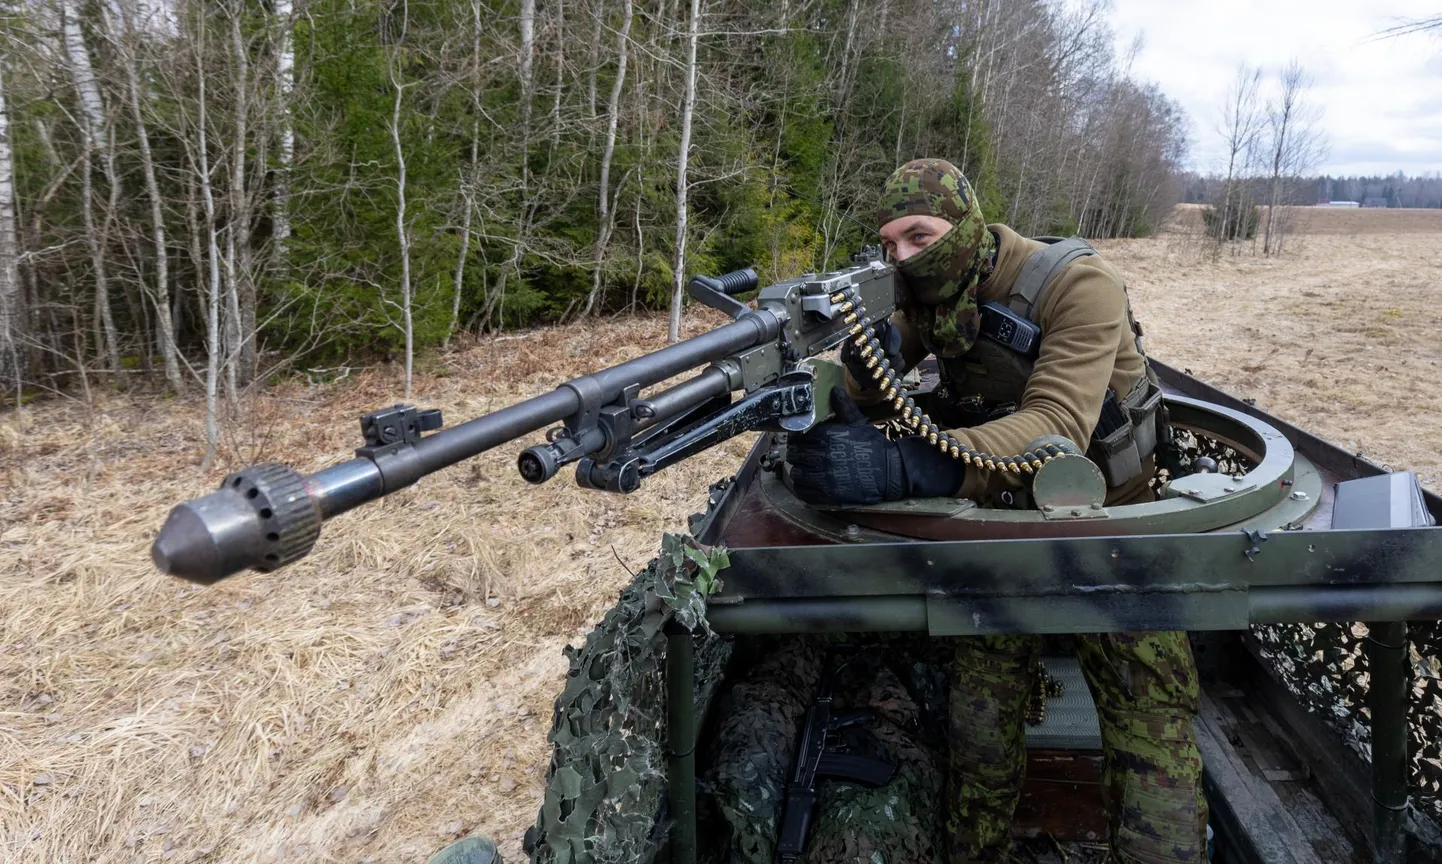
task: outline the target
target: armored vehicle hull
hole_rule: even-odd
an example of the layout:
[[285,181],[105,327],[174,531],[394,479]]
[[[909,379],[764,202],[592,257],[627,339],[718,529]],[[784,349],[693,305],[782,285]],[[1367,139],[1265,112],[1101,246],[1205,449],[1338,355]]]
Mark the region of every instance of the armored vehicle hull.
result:
[[[1112,508],[1078,498],[1075,506],[989,511],[949,498],[826,512],[797,502],[782,480],[775,436],[763,434],[736,475],[715,485],[707,512],[691,519],[697,549],[725,546],[725,567],[676,566],[692,578],[660,579],[665,645],[649,687],[666,712],[655,720],[657,776],[620,788],[597,783],[589,799],[570,775],[605,774],[594,759],[571,773],[578,746],[599,724],[586,725],[577,680],[595,676],[594,640],[573,656],[571,685],[559,703],[548,799],[527,841],[535,860],[618,860],[606,845],[616,823],[604,798],[649,825],[642,858],[668,861],[735,860],[709,797],[718,700],[782,634],[912,634],[919,639],[994,633],[1062,634],[1168,629],[1190,630],[1205,684],[1197,727],[1218,861],[1264,862],[1433,860],[1436,754],[1432,634],[1442,613],[1442,532],[1433,527],[1442,502],[1416,484],[1181,373],[1157,363],[1174,427],[1190,438],[1189,461],[1160,476],[1156,503]],[[1045,720],[1028,731],[1030,771],[1013,832],[1037,860],[1100,860],[1107,830],[1099,794],[1100,749],[1087,691],[1066,659],[1048,658],[1051,673],[1068,684]],[[720,583],[705,599],[703,624],[692,596],[710,574]],[[651,617],[653,644],[660,648],[659,618]]]

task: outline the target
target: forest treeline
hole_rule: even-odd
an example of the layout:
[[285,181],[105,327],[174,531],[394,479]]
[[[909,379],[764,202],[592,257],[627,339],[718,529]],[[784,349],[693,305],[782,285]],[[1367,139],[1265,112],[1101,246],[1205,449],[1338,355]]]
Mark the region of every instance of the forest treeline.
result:
[[[1399,208],[1442,208],[1442,176],[1430,175],[1412,177],[1400,172],[1384,176],[1336,176],[1300,177],[1287,180],[1286,201],[1304,206],[1322,203],[1350,201],[1371,206]],[[1182,200],[1187,203],[1214,204],[1221,200],[1225,178],[1192,173],[1184,176]],[[1259,186],[1266,181],[1256,181]]]
[[0,379],[11,394],[150,377],[176,388],[204,387],[211,405],[276,372],[374,357],[404,358],[408,390],[413,353],[461,334],[670,306],[673,339],[680,321],[684,275],[753,266],[768,280],[837,264],[866,239],[875,189],[896,164],[923,155],[950,158],[973,179],[987,217],[1032,233],[1143,235],[1154,229],[1182,193],[1176,172],[1186,148],[1181,110],[1152,86],[1129,78],[1113,54],[1105,2],[1049,3],[1036,0],[443,0],[425,3],[325,0],[0,0]]

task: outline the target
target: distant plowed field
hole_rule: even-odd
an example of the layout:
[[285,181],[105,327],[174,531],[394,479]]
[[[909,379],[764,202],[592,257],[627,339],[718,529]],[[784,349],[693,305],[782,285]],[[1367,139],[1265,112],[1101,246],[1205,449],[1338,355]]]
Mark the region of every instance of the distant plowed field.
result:
[[[397,371],[372,368],[327,387],[285,383],[243,404],[244,422],[229,427],[223,464],[201,476],[203,401],[98,394],[93,405],[64,400],[0,414],[0,859],[6,862],[269,861],[419,862],[452,838],[476,829],[496,835],[512,864],[539,803],[551,707],[566,668],[562,646],[582,639],[669,531],[704,506],[707,484],[735,469],[747,444],[739,440],[653,478],[632,497],[582,492],[564,476],[539,489],[523,483],[513,466],[520,444],[503,447],[328,523],[313,556],[276,574],[249,573],[207,589],[162,577],[149,566],[148,546],[171,504],[213,489],[224,472],[255,460],[282,460],[308,472],[348,457],[357,444],[357,415],[400,399]],[[1379,462],[1416,468],[1435,489],[1442,477],[1442,212],[1317,209],[1278,259],[1206,250],[1186,220],[1163,238],[1100,244],[1124,271],[1152,354]],[[443,409],[452,424],[662,345],[665,321],[647,317],[508,335],[426,360],[413,402]],[[722,321],[705,310],[689,312],[689,334]]]
[[[1282,208],[1294,219],[1296,232],[1306,234],[1442,234],[1442,209],[1306,207]],[[1201,205],[1180,205],[1173,226],[1179,230],[1201,230]]]

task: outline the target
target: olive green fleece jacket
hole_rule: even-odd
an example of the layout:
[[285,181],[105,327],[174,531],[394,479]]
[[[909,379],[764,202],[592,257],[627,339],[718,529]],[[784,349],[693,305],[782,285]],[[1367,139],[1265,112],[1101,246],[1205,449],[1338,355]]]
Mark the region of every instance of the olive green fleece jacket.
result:
[[[1015,413],[974,427],[949,431],[962,444],[999,456],[1014,456],[1043,435],[1062,434],[1086,450],[1108,388],[1124,397],[1145,373],[1144,360],[1138,351],[1127,319],[1124,283],[1120,273],[1100,256],[1092,255],[1076,259],[1056,276],[1032,314],[1042,331],[1039,353]],[[1000,239],[994,272],[978,286],[977,303],[996,302],[1004,305],[1026,259],[1045,244],[1023,237],[1003,224],[989,226]],[[902,332],[902,353],[908,369],[914,367],[928,355],[919,333],[903,312],[891,319]],[[980,499],[993,482],[992,472],[969,469],[957,497]],[[877,401],[877,391],[863,393],[848,373],[847,390],[860,401]]]

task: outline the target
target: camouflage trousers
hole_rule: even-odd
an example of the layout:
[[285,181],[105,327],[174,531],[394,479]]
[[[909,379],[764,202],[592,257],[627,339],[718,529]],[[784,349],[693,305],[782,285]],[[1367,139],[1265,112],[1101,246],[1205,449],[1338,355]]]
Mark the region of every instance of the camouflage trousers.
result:
[[[1191,722],[1199,707],[1197,672],[1185,632],[1077,635],[1078,660],[1097,707],[1105,761],[1102,793],[1109,817],[1109,839],[1115,859],[1126,864],[1198,864],[1205,861],[1206,804],[1201,791],[1202,765]],[[1003,635],[956,639],[950,702],[950,763],[948,767],[948,860],[953,863],[1005,860],[1025,769],[1024,714],[1041,648],[1040,636]]]

